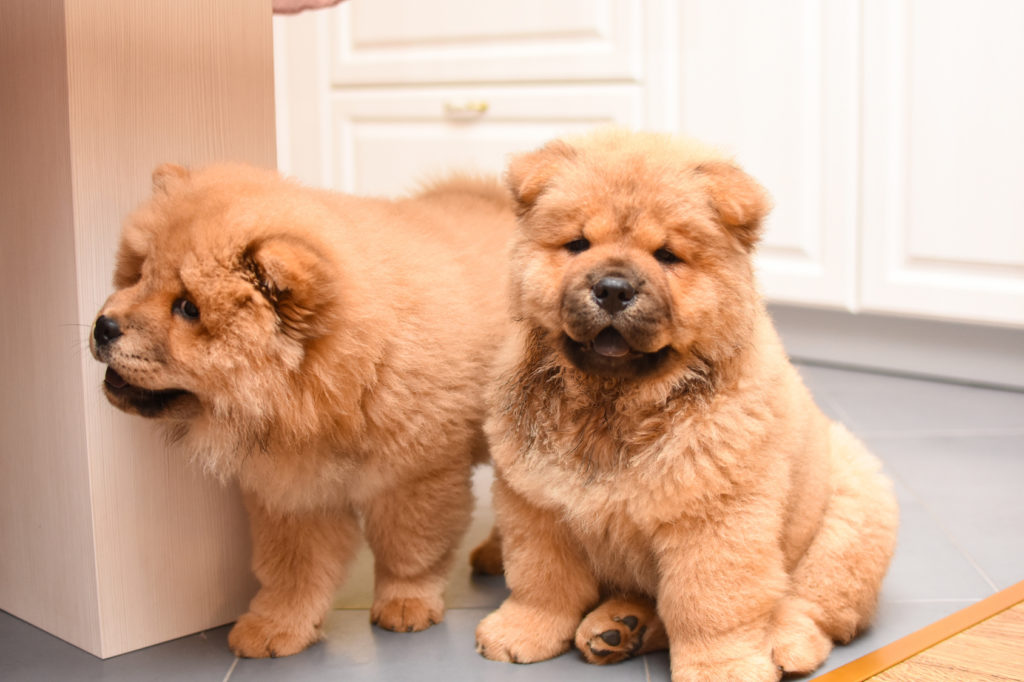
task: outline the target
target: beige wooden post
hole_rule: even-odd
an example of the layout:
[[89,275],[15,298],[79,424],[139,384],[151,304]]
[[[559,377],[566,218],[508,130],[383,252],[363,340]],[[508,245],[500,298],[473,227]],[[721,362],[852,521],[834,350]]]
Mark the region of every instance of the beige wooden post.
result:
[[107,657],[231,621],[242,612],[255,587],[248,569],[248,532],[236,489],[207,480],[176,448],[166,446],[154,424],[115,411],[100,393],[103,368],[88,355],[87,336],[94,314],[109,293],[117,236],[123,216],[149,193],[151,169],[164,160],[194,165],[229,158],[271,167],[275,164],[271,0],[2,0],[0,8],[0,342],[0,607],[98,656]]

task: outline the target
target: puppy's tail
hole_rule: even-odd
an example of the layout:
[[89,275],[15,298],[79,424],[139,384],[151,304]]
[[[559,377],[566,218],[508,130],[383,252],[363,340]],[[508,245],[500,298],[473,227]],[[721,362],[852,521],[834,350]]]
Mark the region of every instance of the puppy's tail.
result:
[[422,183],[416,196],[426,199],[445,197],[469,197],[479,199],[492,204],[500,210],[512,210],[513,202],[511,194],[502,184],[496,176],[467,173],[452,173],[442,178],[432,179]]

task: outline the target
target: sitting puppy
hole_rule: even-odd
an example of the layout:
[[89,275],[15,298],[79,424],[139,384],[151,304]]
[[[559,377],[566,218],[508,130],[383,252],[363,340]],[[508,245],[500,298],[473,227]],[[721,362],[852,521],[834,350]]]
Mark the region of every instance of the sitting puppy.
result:
[[502,300],[505,244],[514,226],[512,203],[498,183],[460,179],[439,184],[415,198],[394,202],[306,189],[272,172],[233,164],[192,171],[168,164],[154,171],[154,195],[124,225],[111,295],[94,324],[91,346],[95,358],[108,365],[103,391],[122,410],[164,421],[206,469],[223,479],[238,478],[253,527],[253,569],[262,586],[228,637],[233,652],[249,658],[295,654],[313,642],[358,543],[361,522],[376,560],[372,620],[383,628],[401,631],[421,630],[443,619],[443,594],[453,553],[469,522],[472,500],[470,481],[472,463],[486,458],[480,381],[504,332],[506,310]]
[[756,289],[751,257],[769,202],[761,186],[724,157],[699,145],[659,135],[607,130],[579,139],[557,142],[512,160],[507,178],[518,204],[519,230],[512,249],[511,300],[518,331],[503,350],[486,428],[496,469],[494,502],[501,533],[509,598],[477,627],[477,650],[490,659],[525,663],[557,656],[575,643],[589,661],[602,663],[669,646],[673,680],[777,680],[782,672],[804,673],[819,667],[836,641],[846,642],[869,622],[895,544],[898,512],[891,486],[879,472],[879,463],[845,428],[822,415],[787,358]]

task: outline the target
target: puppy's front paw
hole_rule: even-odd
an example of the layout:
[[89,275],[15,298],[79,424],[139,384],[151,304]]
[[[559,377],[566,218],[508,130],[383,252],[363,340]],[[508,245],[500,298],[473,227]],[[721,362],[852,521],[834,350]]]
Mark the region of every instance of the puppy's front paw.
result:
[[306,627],[286,626],[269,617],[249,611],[241,617],[229,633],[228,644],[233,653],[241,657],[250,658],[260,658],[288,656],[298,653],[317,641],[320,636],[318,628],[311,623]]
[[576,624],[575,617],[558,615],[506,601],[500,608],[481,621],[476,632],[476,651],[490,660],[517,663],[530,663],[550,659],[563,653],[570,648]]
[[411,632],[424,630],[442,621],[444,610],[442,599],[431,600],[409,597],[379,600],[374,601],[371,611],[371,622],[381,628],[398,632]]
[[596,664],[607,664],[616,663],[643,653],[667,648],[668,644],[663,625],[651,605],[619,599],[613,599],[605,602],[585,617],[576,632],[575,644],[587,661]]

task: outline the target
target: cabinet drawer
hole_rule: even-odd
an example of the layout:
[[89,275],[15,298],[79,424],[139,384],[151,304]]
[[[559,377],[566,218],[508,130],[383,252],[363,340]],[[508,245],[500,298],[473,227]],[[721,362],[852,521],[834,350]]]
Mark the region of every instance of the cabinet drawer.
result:
[[642,4],[628,0],[557,0],[519,0],[513,3],[502,0],[449,0],[443,3],[375,0],[345,3],[331,16],[331,76],[335,85],[490,82],[544,82],[574,80],[638,80],[642,72]]
[[357,92],[335,92],[331,100],[332,142],[327,156],[335,161],[330,184],[340,190],[359,194],[393,195],[406,193],[420,182],[456,170],[501,174],[511,153],[534,149],[555,137],[611,122],[638,127],[642,114],[642,90],[636,86],[575,86],[552,88],[442,88]]

